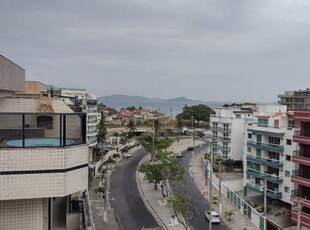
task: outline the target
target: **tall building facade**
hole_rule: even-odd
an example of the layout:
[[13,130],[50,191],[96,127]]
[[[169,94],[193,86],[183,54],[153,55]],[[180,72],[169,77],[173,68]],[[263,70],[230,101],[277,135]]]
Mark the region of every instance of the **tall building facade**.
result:
[[297,144],[293,142],[294,128],[293,113],[282,112],[257,114],[257,122],[247,124],[244,149],[244,193],[246,196],[249,190],[264,194],[266,187],[266,195],[269,201],[275,200],[291,204],[290,196],[293,185],[291,182],[291,176],[295,169],[295,165],[292,161],[293,152],[297,149]]
[[[18,95],[9,98],[8,94],[18,91],[24,91],[24,76],[18,76],[16,82],[8,88],[11,81],[10,77],[0,79],[8,81],[0,84],[0,95],[6,95],[0,97],[0,216],[1,230],[23,229],[42,230],[49,230],[57,228],[62,228],[76,229],[83,228],[82,202],[79,198],[82,193],[88,189],[88,146],[86,142],[86,113],[75,113],[62,99],[52,98],[47,93],[43,93],[38,97],[25,97]],[[10,60],[9,65],[15,65]],[[4,72],[0,68],[0,73]]]
[[1,55],[0,56],[0,96],[3,95],[3,96],[10,95],[14,95],[14,92],[19,91],[23,91],[25,87],[25,70],[21,67],[14,63],[12,61]]
[[295,110],[306,109],[310,109],[310,91],[308,87],[306,90],[291,91],[287,91],[283,94],[278,95],[279,100],[279,104],[284,105],[286,105],[288,110]]
[[294,156],[293,154],[292,160],[296,165],[296,171],[294,171],[291,180],[295,186],[292,192],[291,200],[294,204],[296,208],[292,208],[291,218],[293,222],[297,223],[299,218],[302,226],[310,229],[310,110],[299,110],[294,112],[295,126],[298,130],[294,134],[293,141],[298,144],[298,150],[294,151]]
[[245,124],[250,121],[253,121],[254,117],[252,108],[243,109],[242,107],[224,107],[215,109],[215,114],[210,116],[210,136],[212,139],[212,143],[210,151],[215,155],[225,159],[242,160],[243,150],[242,148],[243,144],[243,140],[245,129]]

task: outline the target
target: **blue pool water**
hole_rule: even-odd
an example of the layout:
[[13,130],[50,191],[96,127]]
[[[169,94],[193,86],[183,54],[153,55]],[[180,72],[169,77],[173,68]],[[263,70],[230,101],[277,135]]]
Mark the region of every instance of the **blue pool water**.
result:
[[[63,145],[62,140],[60,142],[59,138],[36,138],[32,139],[25,139],[25,147],[55,147]],[[13,140],[9,141],[6,143],[8,146],[15,147],[22,147],[23,145],[22,139],[18,139],[20,140]],[[72,145],[74,142],[74,140],[68,139],[66,139],[66,145]]]

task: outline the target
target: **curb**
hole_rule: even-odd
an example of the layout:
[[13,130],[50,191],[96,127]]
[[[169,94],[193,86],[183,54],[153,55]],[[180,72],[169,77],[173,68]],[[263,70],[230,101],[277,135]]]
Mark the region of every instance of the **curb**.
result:
[[[136,172],[136,181],[138,189],[140,196],[142,199],[147,208],[151,213],[153,215],[157,222],[163,229],[168,230],[168,228],[164,223],[159,216],[152,207],[146,198],[142,189],[140,178],[138,170]],[[145,160],[145,158],[149,156],[149,154],[148,154],[139,162],[138,167],[139,167],[141,163]]]

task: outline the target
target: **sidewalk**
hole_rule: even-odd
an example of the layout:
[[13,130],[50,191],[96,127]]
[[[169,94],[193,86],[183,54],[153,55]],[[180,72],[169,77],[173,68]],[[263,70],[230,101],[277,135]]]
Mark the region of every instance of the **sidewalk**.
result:
[[[222,203],[222,211],[221,220],[224,221],[227,227],[232,230],[238,230],[242,229],[253,230],[257,230],[258,228],[249,220],[238,210],[233,206],[233,204],[222,195],[221,197]],[[194,158],[191,160],[190,165],[190,169],[192,173],[195,183],[200,192],[204,195],[205,199],[209,201],[209,196],[208,194],[204,194],[205,185],[205,174],[202,162],[203,155],[201,154],[196,154]],[[229,210],[234,210],[234,214],[231,218],[231,221],[227,221],[224,215],[225,211],[231,211]],[[213,209],[219,213],[220,214],[219,202],[216,204],[212,204]],[[219,191],[217,190],[213,187],[212,190],[212,196],[219,196]]]

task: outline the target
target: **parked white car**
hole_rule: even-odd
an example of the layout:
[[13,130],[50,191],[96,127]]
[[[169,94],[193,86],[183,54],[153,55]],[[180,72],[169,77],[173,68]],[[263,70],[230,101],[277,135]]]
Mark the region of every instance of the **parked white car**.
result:
[[207,220],[212,222],[210,223],[220,223],[220,218],[217,212],[216,211],[212,211],[211,214],[211,219],[210,216],[210,211],[206,211],[205,214],[206,219],[209,219]]
[[127,153],[123,153],[123,158],[128,158],[132,156],[132,153],[126,152]]

